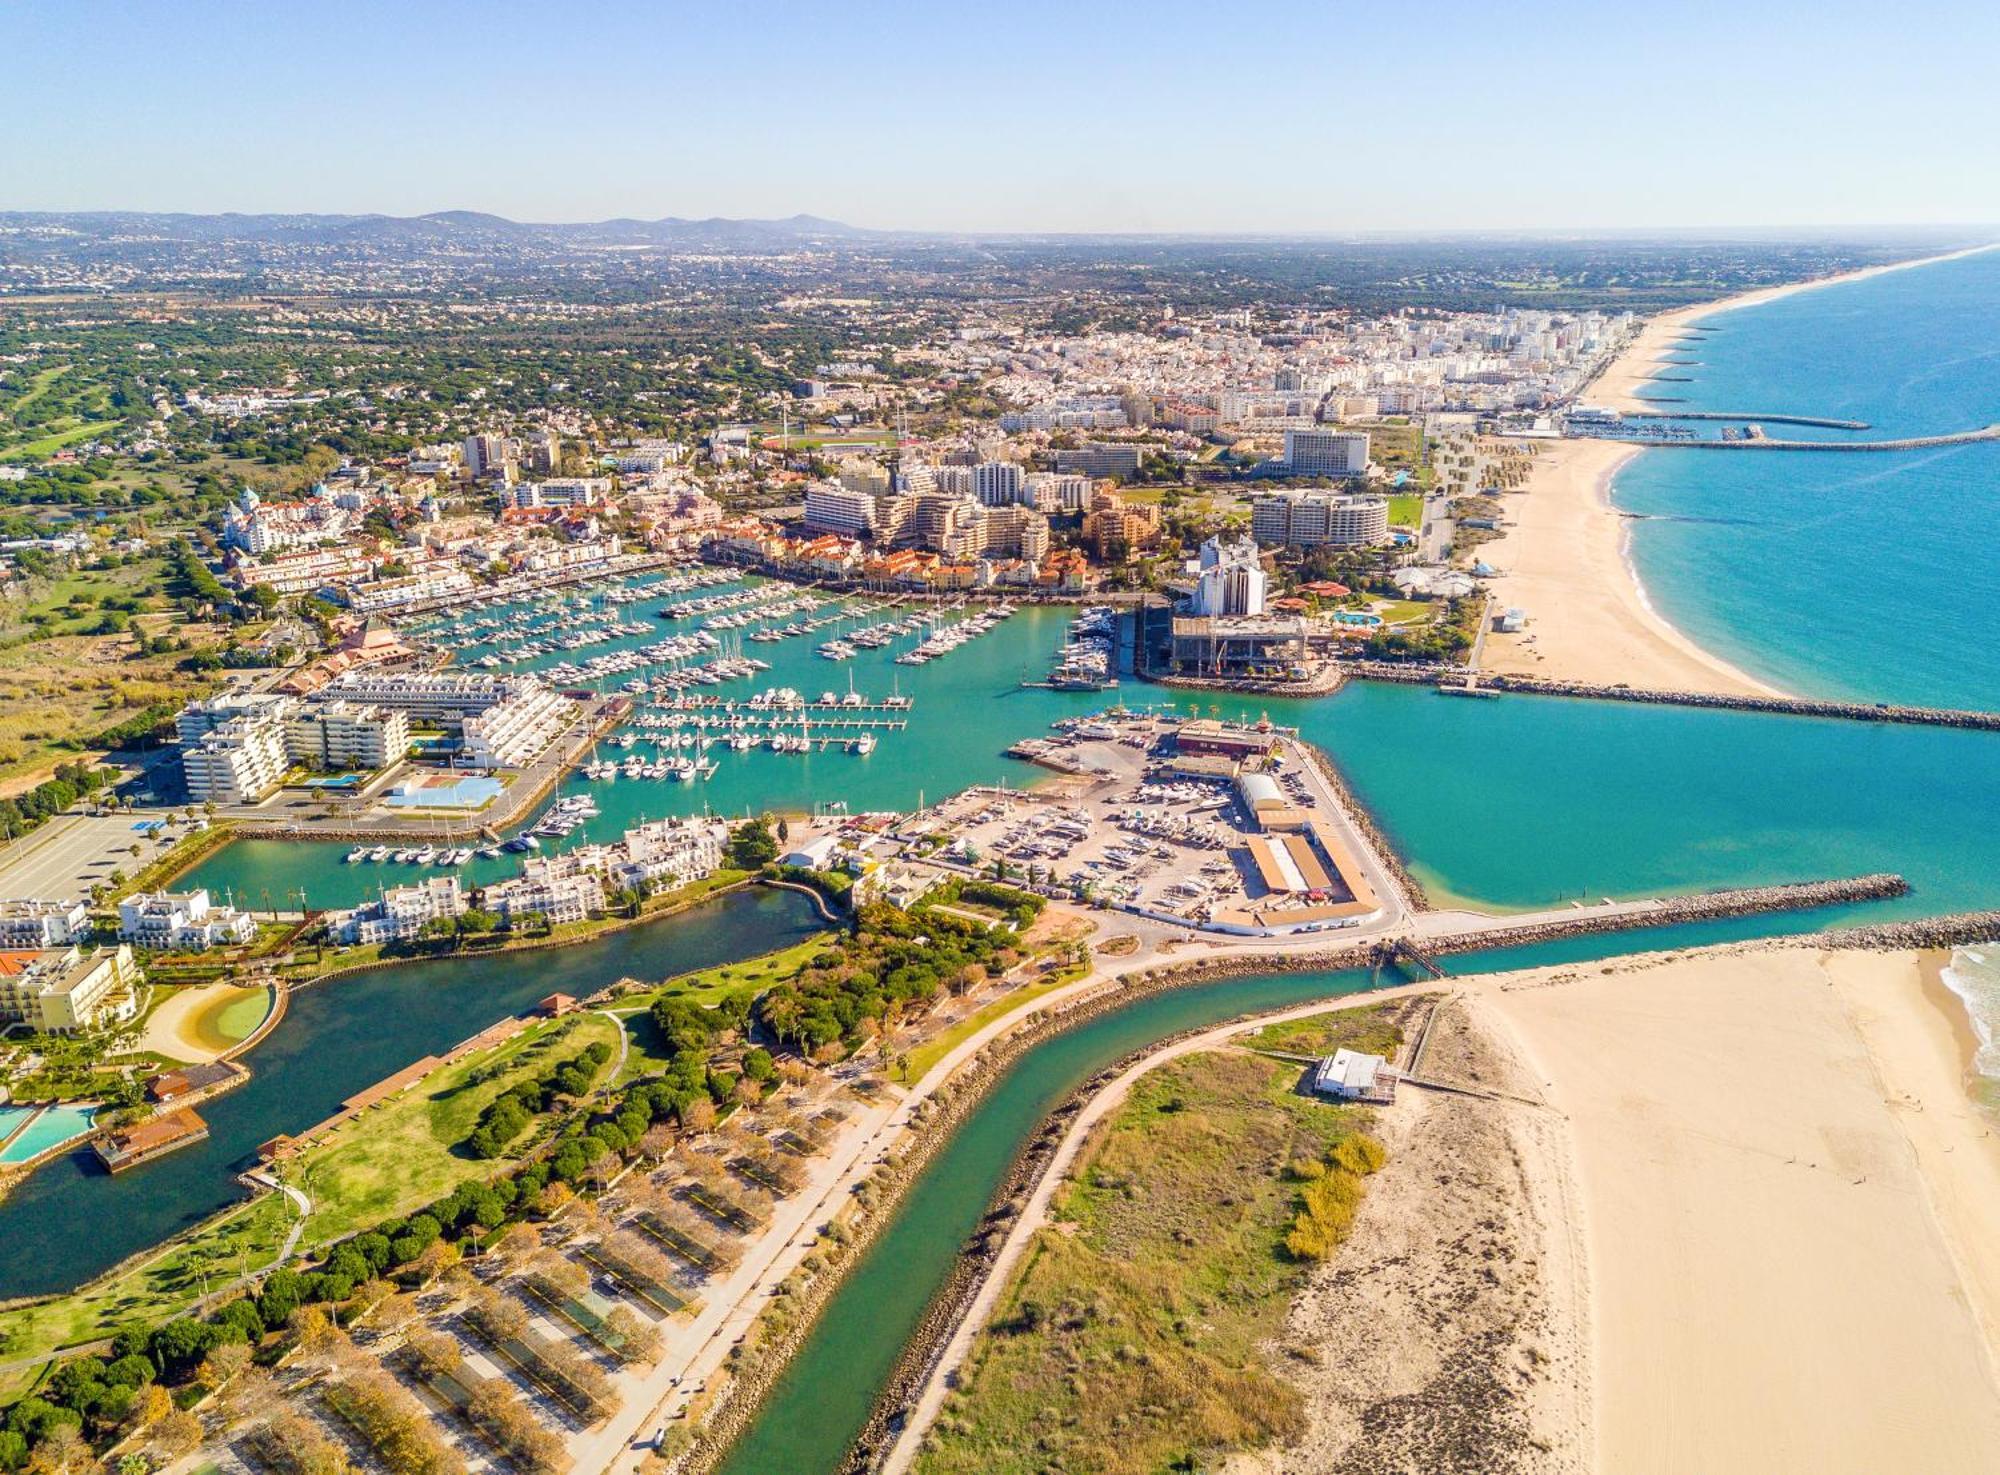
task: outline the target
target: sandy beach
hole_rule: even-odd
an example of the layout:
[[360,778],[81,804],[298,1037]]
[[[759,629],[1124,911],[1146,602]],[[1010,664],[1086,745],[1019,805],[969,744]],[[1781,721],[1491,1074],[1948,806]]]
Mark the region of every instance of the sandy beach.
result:
[[[1599,441],[1545,441],[1524,493],[1508,499],[1506,535],[1480,549],[1481,558],[1504,575],[1492,584],[1497,604],[1526,611],[1528,627],[1518,635],[1488,634],[1482,667],[1499,673],[1735,694],[1777,694],[1777,689],[1698,646],[1649,606],[1627,556],[1627,522],[1610,502],[1611,480],[1638,448]],[[1636,395],[1686,326],[1710,317],[1806,291],[1994,249],[1977,248],[1748,292],[1663,313],[1647,322],[1632,343],[1584,393],[1586,402],[1627,411],[1645,407]]]
[[1471,990],[1472,1007],[1542,1080],[1542,1096],[1567,1119],[1575,1207],[1589,1268],[1596,1467],[1606,1472],[1990,1470],[2000,1442],[2000,1395],[1994,1335],[2000,1292],[2000,1144],[1965,1096],[1963,1034],[1926,984],[1919,956],[1749,946],[1511,975]]
[[1492,584],[1498,604],[1527,611],[1527,630],[1514,634],[1489,633],[1483,649],[1482,668],[1495,672],[1657,688],[1768,695],[1776,690],[1692,642],[1648,605],[1626,559],[1626,521],[1609,503],[1611,478],[1639,449],[1606,441],[1575,440],[1545,443],[1525,494],[1508,500],[1510,523],[1504,537],[1480,548],[1480,556],[1501,574]]

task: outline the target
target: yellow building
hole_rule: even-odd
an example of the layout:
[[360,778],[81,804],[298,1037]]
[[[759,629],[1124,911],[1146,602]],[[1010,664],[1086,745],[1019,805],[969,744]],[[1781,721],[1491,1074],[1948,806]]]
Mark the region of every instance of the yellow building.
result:
[[95,1026],[108,1018],[127,1019],[136,1008],[140,973],[129,946],[121,944],[114,949],[83,950],[75,946],[39,952],[0,952],[0,1021],[25,1024],[35,1031],[68,1033]]

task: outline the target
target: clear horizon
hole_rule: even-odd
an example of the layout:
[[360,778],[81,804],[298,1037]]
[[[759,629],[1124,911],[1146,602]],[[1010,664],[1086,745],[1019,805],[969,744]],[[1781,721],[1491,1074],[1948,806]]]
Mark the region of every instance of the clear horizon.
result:
[[1919,5],[1885,29],[1875,8],[1784,4],[1757,14],[1705,5],[1622,10],[1563,1],[1527,16],[1447,0],[1417,29],[1373,8],[1254,4],[1227,16],[1181,1],[1083,10],[1030,0],[978,21],[900,2],[841,12],[776,2],[712,9],[611,0],[568,15],[511,0],[491,5],[359,3],[309,12],[205,2],[167,8],[126,0],[80,8],[32,0],[0,10],[0,48],[14,57],[0,127],[19,142],[0,187],[0,209],[417,215],[462,208],[533,222],[814,215],[883,230],[1043,234],[1320,235],[1884,230],[2000,222],[2000,182],[1986,154],[2000,111],[1985,74],[2000,45],[2000,13],[1961,5]]

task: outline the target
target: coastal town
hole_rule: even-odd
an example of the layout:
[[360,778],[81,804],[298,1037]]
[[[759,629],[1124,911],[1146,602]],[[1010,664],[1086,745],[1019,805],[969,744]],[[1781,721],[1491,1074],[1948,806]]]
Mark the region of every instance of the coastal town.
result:
[[[0,1469],[44,1475],[694,1475],[699,1472],[1256,1469],[1624,1470],[1667,1405],[1641,1372],[1652,1337],[1686,1380],[1713,1357],[1750,1383],[1789,1354],[1759,1326],[1809,1323],[1828,1284],[1855,1288],[1811,1374],[1860,1401],[1843,1337],[1895,1349],[1889,1396],[1941,1427],[1935,1469],[1977,1469],[2000,1425],[1988,1367],[2000,1293],[1989,1228],[2000,1184],[1954,984],[1998,930],[1972,835],[1940,849],[1920,795],[1986,774],[2000,719],[1990,702],[1786,682],[1671,625],[1641,586],[1613,478],[1678,451],[1984,449],[1987,431],[1685,397],[1735,313],[1919,266],[1983,260],[1957,242],[1547,247],[1539,265],[1415,244],[1395,271],[1262,246],[1099,288],[1069,260],[843,240],[823,223],[745,222],[613,251],[571,236],[310,237],[226,223],[168,248],[156,225],[6,217],[0,289],[0,1315]],[[1820,1419],[1801,1405],[1763,1422],[1725,1410],[1738,1468],[1777,1468]],[[1811,790],[1746,793],[1755,741]],[[1740,1289],[1790,1253],[1805,1267],[1747,1310]],[[1742,1111],[1685,1087],[1688,1062],[1710,1061]],[[1894,1463],[1894,1440],[1849,1428],[1856,1459]],[[1789,1237],[1828,1221],[1857,1226],[1806,1253]],[[1632,1104],[1685,1152],[1660,1163]]]

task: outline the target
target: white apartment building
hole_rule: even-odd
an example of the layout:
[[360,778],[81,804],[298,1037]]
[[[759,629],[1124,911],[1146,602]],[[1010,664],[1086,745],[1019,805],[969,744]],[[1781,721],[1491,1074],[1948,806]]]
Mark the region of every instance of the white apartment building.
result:
[[974,495],[981,504],[990,507],[1013,505],[1023,500],[1024,472],[1018,464],[1001,461],[989,461],[973,468]]
[[1285,432],[1281,461],[1286,472],[1290,475],[1340,477],[1358,476],[1365,473],[1369,459],[1370,438],[1365,432],[1293,429]]
[[461,721],[462,755],[474,767],[488,770],[526,766],[553,743],[577,716],[577,705],[553,690],[538,684],[526,685],[507,698]]
[[366,614],[399,608],[416,603],[468,594],[475,586],[472,576],[460,568],[441,567],[390,579],[381,579],[348,587],[343,596],[346,606],[354,612]]
[[44,951],[64,946],[81,938],[88,931],[88,907],[83,900],[49,900],[19,898],[0,900],[0,951]]
[[721,864],[723,827],[709,822],[670,819],[643,824],[627,832],[620,843],[609,848],[623,851],[622,859],[613,861],[612,876],[622,885],[631,886],[643,880],[670,889],[708,876]]
[[214,907],[206,888],[184,893],[150,892],[133,896],[119,903],[119,936],[122,941],[153,950],[203,950],[215,946],[246,943],[255,938],[255,922],[247,912],[229,907]]
[[1204,542],[1200,549],[1198,578],[1190,612],[1197,616],[1262,616],[1267,610],[1267,576],[1260,563],[1257,544],[1250,538],[1226,543],[1219,535]]
[[386,889],[378,898],[352,910],[329,914],[327,921],[330,938],[342,944],[373,944],[414,939],[428,922],[441,918],[457,917],[468,910],[468,899],[455,876],[430,877],[414,884]]
[[337,699],[312,703],[289,717],[286,726],[287,752],[292,761],[323,770],[384,768],[406,756],[411,742],[408,715],[397,709]]
[[1088,509],[1094,486],[1091,477],[1071,474],[1032,473],[1027,477],[1022,499],[1026,504],[1045,514],[1082,512]]
[[490,475],[505,469],[509,459],[507,441],[500,435],[489,433],[480,433],[466,437],[462,447],[463,460],[469,474],[476,478]]
[[1307,548],[1322,546],[1370,546],[1389,541],[1388,502],[1377,496],[1330,493],[1298,492],[1260,495],[1253,501],[1251,532],[1257,543]]
[[297,550],[280,556],[267,563],[243,562],[232,571],[236,580],[241,587],[265,586],[282,596],[309,593],[333,584],[365,580],[372,576],[375,561],[367,553],[351,547]]
[[523,875],[487,886],[482,892],[483,907],[499,914],[510,928],[523,916],[540,913],[553,926],[579,922],[605,909],[603,879],[594,872],[582,871],[570,874],[551,874],[534,869],[536,862],[530,862]]
[[188,705],[175,720],[182,747],[182,769],[189,796],[194,802],[224,805],[260,802],[278,787],[291,766],[287,736],[288,724],[300,706],[294,698],[262,694],[231,694]]
[[874,532],[876,524],[876,498],[872,493],[833,483],[813,482],[806,490],[804,506],[804,525],[809,531],[861,538]]
[[503,498],[504,505],[517,508],[586,507],[599,505],[607,499],[612,489],[610,478],[554,478],[542,481],[522,483],[509,489]]

